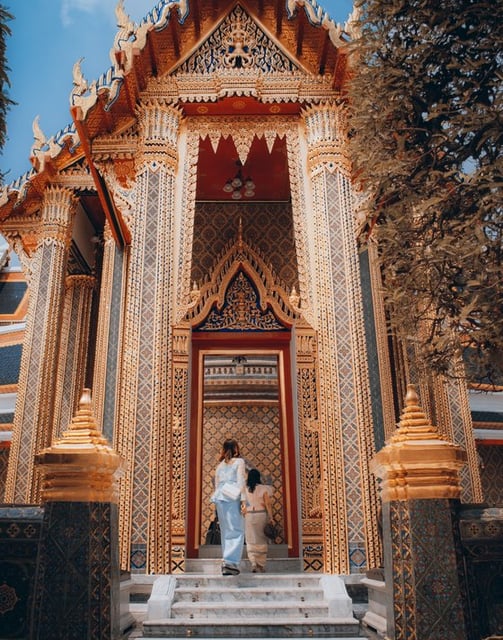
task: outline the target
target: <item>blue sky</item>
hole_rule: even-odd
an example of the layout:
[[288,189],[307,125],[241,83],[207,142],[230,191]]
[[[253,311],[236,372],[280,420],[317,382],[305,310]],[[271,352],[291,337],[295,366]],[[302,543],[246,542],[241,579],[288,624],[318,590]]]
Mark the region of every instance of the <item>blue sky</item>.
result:
[[[7,141],[0,158],[0,171],[6,174],[5,183],[11,182],[30,169],[29,156],[33,140],[32,122],[38,114],[42,132],[49,138],[70,123],[69,98],[72,87],[72,68],[77,59],[83,58],[82,71],[88,81],[96,79],[111,66],[109,54],[117,30],[115,14],[116,0],[0,0],[15,19],[8,24],[13,34],[7,40],[7,59],[10,69],[9,76],[11,84],[8,96],[18,104],[11,108],[7,118]],[[351,10],[352,0],[321,0],[320,4],[336,22],[343,23]],[[138,22],[157,4],[156,0],[125,0],[125,9],[133,21]]]

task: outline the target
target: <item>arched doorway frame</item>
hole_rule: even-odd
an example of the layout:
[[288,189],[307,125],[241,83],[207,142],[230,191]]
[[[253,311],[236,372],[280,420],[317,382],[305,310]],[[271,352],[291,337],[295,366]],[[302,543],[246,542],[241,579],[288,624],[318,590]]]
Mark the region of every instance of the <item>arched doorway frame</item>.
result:
[[282,496],[284,519],[284,535],[290,557],[299,557],[299,534],[297,480],[297,438],[294,417],[292,391],[291,334],[289,330],[281,333],[264,332],[252,333],[220,333],[216,334],[192,333],[191,374],[191,395],[189,445],[191,453],[188,472],[188,505],[187,510],[189,526],[187,528],[187,557],[197,557],[202,533],[201,508],[201,483],[212,479],[202,477],[202,446],[204,429],[202,408],[204,355],[235,353],[247,355],[258,353],[278,356],[279,402],[281,453],[281,463]]
[[[293,303],[297,301],[277,284],[274,273],[257,252],[243,240],[240,226],[237,240],[229,246],[212,271],[212,279],[199,291],[193,291],[193,303],[186,319],[190,327],[190,406],[188,443],[191,454],[188,466],[186,556],[196,557],[201,537],[201,522],[199,516],[201,507],[202,367],[204,353],[245,352],[273,353],[278,355],[280,424],[281,434],[281,464],[284,493],[285,534],[289,556],[298,558],[300,554],[300,535],[298,481],[298,428],[294,411],[295,393],[293,374],[294,364],[292,330],[301,317]],[[197,332],[197,328],[203,323],[213,309],[222,309],[227,290],[231,282],[239,272],[246,274],[256,291],[260,309],[271,312],[282,327],[282,331],[221,331]]]

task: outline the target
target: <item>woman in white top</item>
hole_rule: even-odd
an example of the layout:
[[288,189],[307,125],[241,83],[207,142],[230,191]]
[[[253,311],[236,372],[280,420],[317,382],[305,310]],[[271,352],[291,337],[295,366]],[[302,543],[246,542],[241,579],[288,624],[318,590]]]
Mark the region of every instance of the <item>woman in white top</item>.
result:
[[267,522],[273,523],[272,508],[270,494],[270,487],[261,483],[261,477],[260,472],[256,469],[251,469],[248,473],[246,485],[246,494],[247,502],[245,523],[247,554],[252,566],[252,572],[265,572],[265,568],[267,556],[268,540],[264,533],[264,527]]
[[216,506],[221,531],[222,563],[222,575],[236,575],[240,573],[239,566],[241,560],[244,542],[244,517],[246,501],[245,482],[246,482],[245,463],[241,457],[237,441],[233,439],[228,439],[224,441],[215,476],[215,491],[210,499]]

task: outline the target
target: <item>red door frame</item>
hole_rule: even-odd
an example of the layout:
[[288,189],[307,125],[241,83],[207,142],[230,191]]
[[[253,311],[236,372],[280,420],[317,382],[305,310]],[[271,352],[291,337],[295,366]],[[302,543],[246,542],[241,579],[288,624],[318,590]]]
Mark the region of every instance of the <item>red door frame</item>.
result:
[[[217,333],[199,332],[192,332],[191,387],[188,481],[187,528],[187,545],[186,552],[188,558],[197,558],[201,533],[202,431],[202,355],[210,353],[216,354],[235,351],[241,354],[274,352],[278,354],[279,392],[281,447],[281,460],[285,532],[289,557],[299,558],[299,536],[295,433],[292,394],[292,379],[290,347],[291,331],[274,332],[221,332]],[[197,514],[195,518],[190,514]]]

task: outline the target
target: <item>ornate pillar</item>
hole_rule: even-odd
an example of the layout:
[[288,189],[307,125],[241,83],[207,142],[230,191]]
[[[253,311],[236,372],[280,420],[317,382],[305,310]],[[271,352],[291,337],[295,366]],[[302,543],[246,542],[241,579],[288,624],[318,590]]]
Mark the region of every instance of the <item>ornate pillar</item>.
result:
[[124,259],[125,253],[118,248],[111,233],[110,225],[106,222],[104,232],[104,241],[98,319],[96,333],[96,344],[93,383],[93,394],[94,414],[103,434],[110,442],[115,443],[116,408],[117,402],[121,336],[122,306],[124,291]]
[[433,393],[436,411],[436,422],[442,434],[453,442],[463,447],[467,455],[467,464],[461,471],[461,498],[464,503],[481,503],[483,499],[479,460],[475,442],[467,387],[462,363],[459,363],[458,368],[459,379],[450,380],[439,378],[435,379],[433,386]]
[[385,580],[388,590],[388,622],[387,637],[396,640],[459,640],[466,637],[460,577],[458,570],[457,539],[454,511],[460,492],[459,472],[467,458],[464,451],[458,446],[443,439],[427,419],[421,407],[414,385],[408,385],[405,406],[397,431],[373,459],[371,469],[381,481],[381,496],[383,503],[383,536],[385,547]]
[[369,463],[374,451],[368,371],[352,190],[349,175],[349,163],[344,152],[344,110],[333,105],[311,107],[304,115],[308,148],[308,168],[311,180],[313,202],[312,219],[307,222],[311,235],[315,325],[318,332],[319,374],[319,412],[323,485],[323,511],[325,570],[331,573],[346,573],[379,563],[380,550],[377,522],[377,497],[375,483],[369,473]]
[[119,607],[120,601],[119,584],[117,512],[117,490],[114,476],[120,464],[120,457],[113,451],[97,429],[92,413],[90,391],[85,389],[75,418],[59,440],[35,456],[43,476],[41,496],[44,503],[44,516],[34,595],[31,637],[35,640],[53,640],[71,638],[85,638],[89,640],[115,640],[119,638]]
[[13,429],[13,435],[7,476],[5,502],[29,503],[39,501],[39,482],[34,473],[34,456],[51,442],[54,424],[53,419],[54,393],[56,386],[57,368],[62,309],[64,301],[64,285],[73,218],[77,202],[73,193],[63,188],[50,186],[46,190],[40,216],[40,237],[31,262],[30,297],[23,348]]
[[297,393],[298,403],[299,453],[301,495],[302,543],[303,570],[320,572],[323,568],[323,535],[322,518],[323,514],[322,503],[323,492],[320,456],[320,426],[318,418],[317,387],[317,347],[315,330],[300,321],[295,328]]
[[54,436],[59,437],[64,429],[68,426],[77,408],[80,396],[85,384],[92,296],[96,281],[95,276],[81,275],[71,275],[66,278],[65,297],[61,327],[59,353],[60,353],[54,405]]
[[173,380],[172,328],[176,306],[174,281],[176,267],[175,244],[175,177],[178,159],[178,141],[180,114],[177,110],[156,100],[143,104],[139,113],[140,138],[139,155],[143,154],[143,163],[139,163],[135,192],[135,204],[131,219],[132,242],[129,255],[122,353],[118,423],[121,427],[116,446],[128,463],[122,482],[121,497],[122,566],[154,573],[168,573],[170,569],[172,508],[171,486],[172,434],[171,396]]

